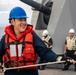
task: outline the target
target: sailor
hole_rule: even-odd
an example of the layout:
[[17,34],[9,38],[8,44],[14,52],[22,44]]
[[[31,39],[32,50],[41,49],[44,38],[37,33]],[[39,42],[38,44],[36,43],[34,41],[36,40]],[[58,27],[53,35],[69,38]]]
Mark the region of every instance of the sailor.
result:
[[[66,38],[64,49],[64,53],[67,57],[71,57],[72,58],[76,61],[76,38],[74,29],[70,29],[69,32],[69,36],[67,37]],[[71,63],[67,63],[64,67],[63,70],[68,70],[70,65],[71,65]],[[74,64],[75,66],[75,72],[76,70],[76,64]]]

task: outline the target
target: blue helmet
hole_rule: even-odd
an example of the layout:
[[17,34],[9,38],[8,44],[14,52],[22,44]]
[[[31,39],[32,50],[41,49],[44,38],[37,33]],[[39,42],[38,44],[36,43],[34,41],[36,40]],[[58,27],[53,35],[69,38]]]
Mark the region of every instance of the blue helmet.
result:
[[24,11],[25,10],[20,7],[17,7],[13,8],[10,12],[9,16],[9,20],[15,18],[27,18],[26,12]]

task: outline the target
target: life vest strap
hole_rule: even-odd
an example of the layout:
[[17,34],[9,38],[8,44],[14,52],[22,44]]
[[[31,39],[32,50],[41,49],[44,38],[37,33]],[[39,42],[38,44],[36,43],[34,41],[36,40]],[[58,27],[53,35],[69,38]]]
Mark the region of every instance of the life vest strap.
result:
[[31,63],[35,63],[37,61],[35,60],[31,60],[25,61],[27,60],[24,60],[20,61],[8,61],[6,62],[5,60],[4,64],[7,68],[11,67],[15,67],[19,66],[19,63],[23,63],[26,64],[26,62]]

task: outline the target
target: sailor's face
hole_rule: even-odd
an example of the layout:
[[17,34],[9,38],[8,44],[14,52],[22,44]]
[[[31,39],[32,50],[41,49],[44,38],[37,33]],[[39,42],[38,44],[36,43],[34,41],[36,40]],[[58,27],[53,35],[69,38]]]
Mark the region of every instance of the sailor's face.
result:
[[14,25],[14,30],[20,33],[24,32],[27,26],[27,23],[26,18],[22,18],[24,19],[13,19],[12,22],[13,27]]
[[74,36],[74,33],[69,33],[69,36],[72,37]]

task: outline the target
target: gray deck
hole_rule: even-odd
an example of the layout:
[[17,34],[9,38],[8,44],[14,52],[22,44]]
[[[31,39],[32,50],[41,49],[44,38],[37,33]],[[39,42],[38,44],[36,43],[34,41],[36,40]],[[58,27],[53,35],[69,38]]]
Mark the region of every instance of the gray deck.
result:
[[39,75],[76,75],[76,71],[75,71],[72,69],[66,70],[68,71],[63,71],[60,69],[46,69],[44,70],[39,70]]
[[[37,70],[39,71],[39,75],[76,75],[76,71],[75,71],[72,69],[66,70],[68,71],[62,71],[61,69],[57,69],[47,68],[44,70]],[[2,74],[0,74],[0,75],[4,75]]]

